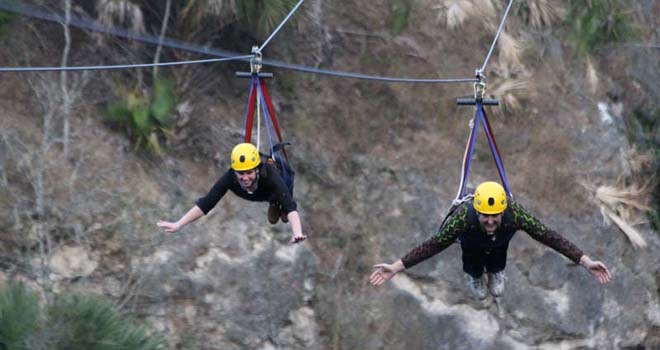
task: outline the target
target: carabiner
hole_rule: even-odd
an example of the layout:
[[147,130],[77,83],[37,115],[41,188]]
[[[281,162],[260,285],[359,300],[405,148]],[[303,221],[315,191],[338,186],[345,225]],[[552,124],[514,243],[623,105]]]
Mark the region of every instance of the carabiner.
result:
[[262,54],[259,50],[258,46],[253,46],[252,48],[252,52],[254,56],[250,61],[251,74],[256,74],[260,73],[262,66]]

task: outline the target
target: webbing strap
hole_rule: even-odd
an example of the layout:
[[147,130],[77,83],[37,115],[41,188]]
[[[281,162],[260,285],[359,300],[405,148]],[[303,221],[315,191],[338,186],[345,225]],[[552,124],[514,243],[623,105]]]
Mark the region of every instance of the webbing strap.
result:
[[474,150],[474,146],[477,138],[478,126],[478,120],[476,117],[471,120],[470,125],[471,129],[464,154],[463,164],[461,178],[459,189],[455,202],[458,201],[466,195],[466,190],[467,182],[471,167],[472,158]]
[[509,197],[513,197],[512,193],[509,186],[504,167],[496,141],[489,122],[482,104],[479,101],[477,104],[477,113],[480,114],[481,119],[489,144],[492,153],[495,161],[502,184],[506,192]]
[[[276,133],[279,142],[282,143],[283,139],[280,130],[279,124],[272,103],[271,99],[264,81],[260,81],[261,92],[261,96],[263,96],[263,99],[267,108],[267,111],[273,124],[274,130]],[[288,157],[284,148],[282,148],[282,152],[288,163]],[[272,147],[271,152],[272,154]]]
[[257,91],[255,88],[256,84],[256,80],[254,80],[259,78],[257,77],[252,77],[251,82],[245,118],[244,127],[244,143],[250,143],[251,139],[252,130],[253,124],[253,118],[256,101],[256,97]]
[[[276,139],[281,145],[283,142],[276,117],[272,108],[267,91],[263,82],[257,85],[260,99],[262,106],[266,106],[263,109],[265,123],[267,131],[270,153],[275,159],[273,160],[280,162],[282,173],[282,177],[290,191],[293,187],[293,178],[288,169],[288,157],[285,162],[286,155],[284,147],[282,147],[275,152],[273,139]],[[274,155],[278,153],[282,153],[277,156]]]
[[476,142],[479,125],[482,125],[488,141],[502,184],[508,196],[513,197],[508,182],[499,150],[496,143],[494,135],[481,101],[476,101],[476,109],[475,116],[471,123],[471,129],[464,155],[462,173],[458,192],[454,202],[458,202],[467,195],[466,188],[471,168],[472,159]]
[[263,110],[264,120],[266,128],[269,145],[269,150],[272,155],[273,149],[274,142],[273,144],[274,132],[274,126],[272,121],[272,117],[266,107],[266,103],[261,84],[256,86],[259,92],[259,97]]

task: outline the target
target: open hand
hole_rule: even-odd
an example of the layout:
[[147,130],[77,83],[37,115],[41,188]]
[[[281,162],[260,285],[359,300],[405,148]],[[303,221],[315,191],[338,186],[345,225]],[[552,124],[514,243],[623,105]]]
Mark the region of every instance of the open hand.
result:
[[160,220],[157,224],[158,227],[165,229],[166,232],[168,232],[172,233],[178,231],[179,227],[177,223],[173,223]]
[[602,262],[598,261],[593,261],[584,267],[602,284],[608,283],[612,279],[612,275],[606,266]]
[[580,262],[582,266],[586,268],[602,285],[608,282],[612,279],[612,275],[608,269],[605,264],[600,261],[594,261],[585,255]]
[[289,242],[291,244],[295,244],[304,241],[307,237],[308,236],[302,234],[302,233],[300,234],[294,234]]
[[381,285],[385,282],[389,280],[398,272],[394,265],[395,264],[388,264],[383,263],[374,265],[375,271],[371,275],[369,280],[372,285],[377,286]]

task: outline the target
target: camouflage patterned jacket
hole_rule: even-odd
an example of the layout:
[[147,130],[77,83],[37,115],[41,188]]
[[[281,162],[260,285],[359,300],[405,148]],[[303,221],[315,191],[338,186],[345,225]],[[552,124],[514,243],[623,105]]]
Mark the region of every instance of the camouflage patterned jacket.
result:
[[509,204],[503,214],[502,223],[494,233],[490,235],[485,232],[478,221],[478,215],[471,201],[462,203],[451,215],[435,235],[413,249],[401,259],[405,267],[409,268],[444,250],[459,238],[463,249],[475,249],[506,246],[517,230],[523,230],[534,239],[554,249],[577,264],[584,253],[578,247],[556,232],[548,228],[516,202],[509,198]]

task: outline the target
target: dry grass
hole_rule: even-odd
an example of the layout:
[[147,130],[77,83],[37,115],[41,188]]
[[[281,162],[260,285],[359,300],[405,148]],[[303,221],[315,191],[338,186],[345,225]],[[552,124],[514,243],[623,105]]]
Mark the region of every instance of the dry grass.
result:
[[144,32],[144,20],[143,13],[139,5],[135,4],[128,0],[98,0],[96,8],[98,13],[98,21],[107,27],[113,27],[117,24],[121,24],[123,25],[130,24],[131,29],[136,32]]
[[[500,3],[492,0],[442,0],[437,4],[431,8],[438,11],[437,22],[443,24],[450,29],[455,29],[460,28],[468,19],[476,19],[483,29],[484,34],[495,33],[500,23],[503,9]],[[521,41],[506,31],[502,31],[498,40],[497,49],[500,63],[509,66],[522,65],[522,54],[525,46]]]
[[649,153],[640,152],[634,145],[626,151],[626,157],[627,163],[629,168],[627,170],[632,174],[642,174],[647,171],[651,171],[651,170],[654,165],[654,160],[653,155]]
[[491,0],[441,0],[439,4],[432,7],[432,9],[438,10],[437,23],[443,23],[450,29],[455,29],[460,27],[468,19],[476,17],[491,23],[497,22],[497,11]]
[[597,91],[599,84],[599,79],[598,74],[592,61],[590,57],[588,57],[587,60],[586,76],[585,79],[588,85],[590,91],[592,95],[595,95]]
[[443,23],[450,29],[457,29],[469,18],[475,15],[476,12],[473,3],[469,0],[445,0],[431,8],[438,11],[437,20],[438,23]]
[[522,65],[522,54],[524,47],[522,41],[515,38],[511,35],[505,31],[502,31],[499,38],[497,43],[498,47],[499,56],[499,60],[501,64],[513,65]]
[[627,186],[622,185],[614,186],[605,185],[597,186],[591,183],[581,182],[581,185],[590,191],[592,201],[598,205],[606,223],[614,222],[619,228],[628,238],[635,248],[643,248],[647,246],[646,241],[638,230],[634,228],[634,225],[643,222],[642,218],[645,213],[652,210],[649,204],[651,193],[653,187],[650,181],[642,185],[634,184]]
[[[525,79],[509,79],[505,80],[502,80],[500,84],[493,87],[490,92],[495,98],[499,99],[504,110],[515,112],[520,112],[523,108],[520,98],[528,95],[531,85],[529,81]],[[495,113],[501,113],[500,109],[495,109]]]
[[194,22],[198,22],[209,17],[217,17],[221,23],[235,19],[238,15],[238,9],[236,5],[236,0],[192,0],[187,3],[182,12],[182,17],[190,19]]
[[523,19],[525,21],[534,28],[540,29],[546,27],[551,27],[553,23],[563,17],[566,11],[562,4],[559,2],[547,0],[526,0],[528,1],[518,3],[517,12]]

